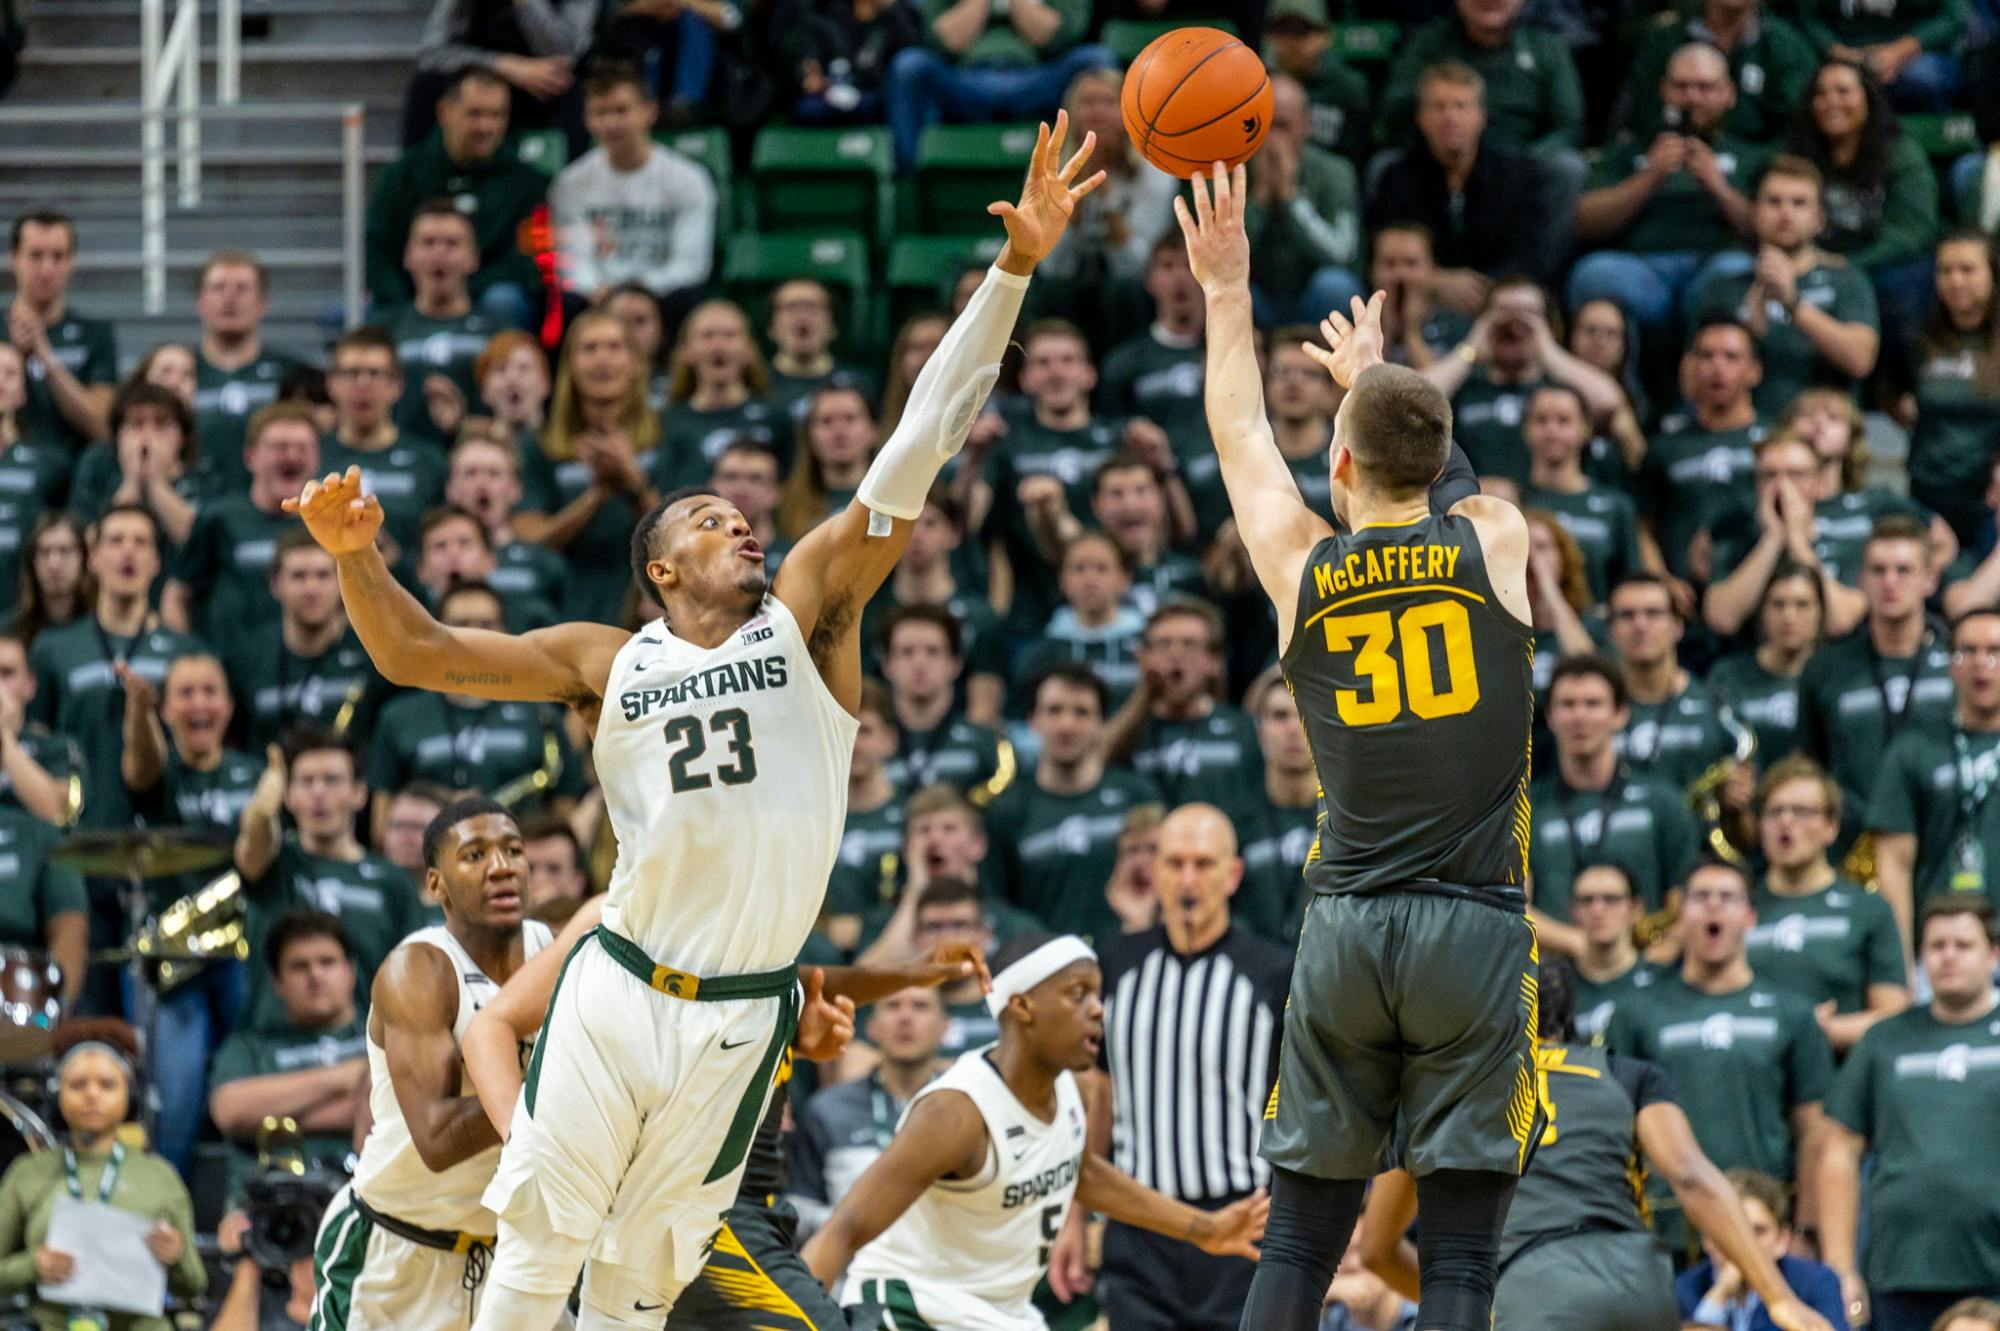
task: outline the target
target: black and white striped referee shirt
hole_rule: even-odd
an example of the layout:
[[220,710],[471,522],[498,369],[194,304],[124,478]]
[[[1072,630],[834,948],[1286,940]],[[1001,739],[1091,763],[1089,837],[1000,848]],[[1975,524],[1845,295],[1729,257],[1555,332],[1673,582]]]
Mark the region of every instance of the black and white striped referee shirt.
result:
[[1106,1011],[1102,1063],[1113,1079],[1113,1162],[1121,1171],[1170,1197],[1193,1203],[1228,1201],[1267,1184],[1270,1166],[1256,1154],[1264,1108],[1276,1074],[1284,1005],[1292,961],[1291,951],[1233,925],[1213,946],[1187,957],[1174,952],[1163,926],[1111,940],[1100,951]]

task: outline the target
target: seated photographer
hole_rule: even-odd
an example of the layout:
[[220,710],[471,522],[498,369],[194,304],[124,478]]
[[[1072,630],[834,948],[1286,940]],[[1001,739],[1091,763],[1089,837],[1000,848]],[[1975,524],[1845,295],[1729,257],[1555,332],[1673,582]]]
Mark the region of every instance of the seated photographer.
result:
[[326,1209],[345,1181],[345,1176],[315,1168],[301,1175],[277,1168],[251,1179],[245,1190],[245,1209],[230,1213],[218,1230],[218,1247],[236,1258],[230,1283],[209,1331],[301,1331],[310,1325],[315,1295],[311,1252]]
[[234,1200],[258,1165],[261,1141],[274,1119],[294,1122],[305,1163],[343,1169],[354,1148],[355,1119],[365,1101],[366,1049],[355,1001],[355,970],[341,921],[323,911],[290,911],[274,922],[265,940],[263,957],[273,991],[283,1009],[283,1028],[266,1031],[240,1026],[217,1051],[211,1075],[210,1113],[221,1132],[236,1146],[229,1165],[229,1194]]
[[168,1318],[71,1307],[43,1300],[35,1286],[66,1281],[78,1273],[76,1256],[46,1243],[57,1199],[68,1197],[155,1219],[144,1243],[154,1259],[167,1269],[168,1295],[182,1301],[195,1299],[206,1290],[207,1273],[196,1250],[191,1198],[179,1177],[161,1156],[119,1138],[135,1093],[130,1059],[137,1040],[122,1022],[91,1023],[76,1034],[87,1034],[63,1053],[58,1067],[58,1106],[68,1131],[64,1148],[20,1156],[0,1180],[0,1296],[30,1294],[30,1313],[39,1331],[67,1331],[84,1326],[106,1331],[171,1331]]

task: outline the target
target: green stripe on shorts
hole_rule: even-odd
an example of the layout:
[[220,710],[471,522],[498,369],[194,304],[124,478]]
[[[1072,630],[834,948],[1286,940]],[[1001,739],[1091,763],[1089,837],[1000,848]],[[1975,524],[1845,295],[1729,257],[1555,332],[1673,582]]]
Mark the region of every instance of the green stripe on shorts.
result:
[[792,1039],[799,1019],[801,998],[795,985],[779,996],[779,1010],[771,1039],[735,1111],[730,1127],[716,1159],[704,1180],[704,1185],[726,1177],[742,1164],[764,1110],[767,1096],[771,1093],[780,1058]]
[[313,1303],[309,1325],[310,1331],[345,1331],[351,1306],[353,1285],[363,1269],[368,1242],[374,1225],[355,1207],[351,1195],[338,1221],[329,1227],[314,1255],[314,1279],[318,1292]]
[[533,1115],[545,1044],[548,1040],[551,1021],[564,979],[570,966],[584,946],[593,936],[594,932],[584,934],[564,960],[551,995],[542,1026],[538,1032],[525,1079],[525,1107],[531,1117]]
[[912,1291],[906,1282],[901,1280],[888,1280],[883,1287],[883,1304],[898,1331],[934,1331],[920,1315]]

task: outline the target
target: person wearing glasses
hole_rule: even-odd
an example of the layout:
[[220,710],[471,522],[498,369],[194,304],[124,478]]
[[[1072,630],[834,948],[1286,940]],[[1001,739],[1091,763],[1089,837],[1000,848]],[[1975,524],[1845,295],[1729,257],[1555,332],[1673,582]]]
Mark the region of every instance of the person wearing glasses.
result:
[[1907,1008],[1909,1001],[1900,937],[1889,902],[1839,874],[1827,856],[1838,834],[1842,796],[1839,786],[1812,760],[1795,756],[1776,763],[1765,773],[1757,794],[1759,838],[1768,869],[1751,898],[1758,919],[1745,941],[1754,974],[1808,998],[1835,1054],[1843,1056],[1872,1024]]
[[1957,701],[1952,725],[1941,729],[1912,729],[1897,737],[1882,760],[1866,822],[1875,833],[1879,891],[1896,912],[1907,956],[1912,943],[1911,924],[1915,910],[1939,894],[1979,893],[2000,902],[2000,801],[1991,798],[2000,782],[2000,610],[1990,607],[1962,615],[1952,630],[1950,675]]
[[401,436],[393,412],[404,390],[404,374],[394,339],[379,327],[361,327],[346,332],[333,345],[326,386],[335,406],[336,425],[321,445],[321,471],[343,474],[349,465],[361,467],[365,491],[379,499],[385,514],[384,528],[402,550],[414,550],[423,513],[441,502],[450,467],[444,450],[434,442]]

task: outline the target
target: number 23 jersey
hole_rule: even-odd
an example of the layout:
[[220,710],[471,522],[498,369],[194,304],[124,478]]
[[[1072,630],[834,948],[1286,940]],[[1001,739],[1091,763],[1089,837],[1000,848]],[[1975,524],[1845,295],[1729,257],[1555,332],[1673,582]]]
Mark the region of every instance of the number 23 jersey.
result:
[[1321,825],[1304,870],[1308,886],[1320,893],[1362,892],[1428,882],[1521,908],[1530,822],[1527,789],[1532,711],[1533,630],[1505,608],[1494,591],[1474,525],[1464,517],[1432,515],[1404,524],[1375,524],[1329,537],[1313,548],[1302,578],[1296,621],[1282,664],[1305,727],[1321,786]]
[[603,916],[606,927],[632,941],[657,961],[704,977],[766,971],[793,963],[819,911],[845,826],[848,773],[858,722],[830,693],[813,662],[799,624],[781,600],[767,593],[756,614],[710,650],[676,638],[662,618],[642,627],[614,658],[596,733],[593,757],[619,847]]

